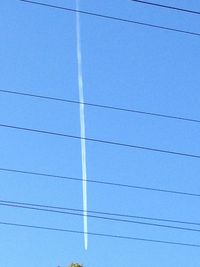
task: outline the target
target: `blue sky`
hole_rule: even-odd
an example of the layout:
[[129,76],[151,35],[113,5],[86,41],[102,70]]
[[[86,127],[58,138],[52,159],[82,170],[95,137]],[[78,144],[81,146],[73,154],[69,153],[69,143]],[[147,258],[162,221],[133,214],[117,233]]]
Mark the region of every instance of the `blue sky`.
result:
[[[200,78],[199,71],[200,37],[186,35],[81,15],[83,66],[85,101],[90,102],[200,119],[200,95],[199,90]],[[76,50],[75,14],[27,4],[14,0],[7,0],[0,3],[1,16],[0,31],[0,58],[1,64],[0,89],[17,91],[78,100]],[[80,261],[85,267],[116,266],[134,265],[138,267],[155,266],[153,267],[199,266],[200,257],[199,249],[123,240],[89,237],[89,250],[84,252],[83,236],[36,230],[0,226],[0,265],[4,267],[17,266],[66,267],[71,261]],[[199,159],[188,158],[87,142],[88,177],[115,182],[194,192],[199,193],[200,187],[199,175],[200,171]],[[89,137],[200,155],[199,136],[199,124],[86,107],[86,135]],[[81,163],[80,142],[72,139],[0,128],[0,167],[35,171],[70,176],[81,177]],[[166,194],[88,184],[88,206],[90,210],[97,210],[199,222],[199,207],[200,199]],[[70,134],[79,135],[79,109],[77,105],[42,100],[0,93],[0,123]],[[0,186],[1,190],[0,198],[5,200],[31,202],[77,208],[82,208],[82,188],[79,182],[55,180],[39,177],[1,172]],[[96,1],[86,0],[81,2],[81,9],[105,14],[199,32],[199,16],[154,8],[122,0],[108,1]],[[118,223],[89,219],[89,231],[179,242],[200,243],[200,233],[161,229],[154,227]],[[70,229],[83,230],[82,218],[23,210],[0,206],[0,220],[5,221]],[[193,0],[189,1],[183,0],[180,7],[200,10],[200,5]],[[42,2],[75,8],[75,1],[44,1]],[[161,3],[175,5],[173,1],[163,1]]]

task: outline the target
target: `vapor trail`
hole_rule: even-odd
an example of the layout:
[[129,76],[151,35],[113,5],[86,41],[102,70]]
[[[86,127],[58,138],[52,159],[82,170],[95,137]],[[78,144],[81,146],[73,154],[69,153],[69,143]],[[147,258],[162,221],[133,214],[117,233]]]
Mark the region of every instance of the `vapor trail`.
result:
[[[81,43],[80,22],[80,15],[77,11],[76,16],[76,28],[77,48],[77,56],[78,76],[79,100],[80,102],[80,125],[81,137],[85,139],[85,123],[84,102],[83,83],[82,62]],[[82,181],[83,193],[83,209],[84,237],[84,245],[86,251],[88,247],[88,228],[87,207],[87,175],[86,154],[86,141],[83,139],[81,139],[81,146],[82,166],[82,175],[83,183]],[[76,9],[79,10],[79,0],[76,0]]]

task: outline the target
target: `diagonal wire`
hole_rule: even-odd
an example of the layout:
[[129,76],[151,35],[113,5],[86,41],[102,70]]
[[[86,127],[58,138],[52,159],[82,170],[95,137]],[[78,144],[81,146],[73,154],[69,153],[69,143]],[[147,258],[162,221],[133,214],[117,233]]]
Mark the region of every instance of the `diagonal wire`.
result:
[[[176,245],[180,246],[193,247],[200,248],[200,244],[188,243],[176,242],[161,240],[151,239],[132,237],[134,236],[126,236],[110,234],[101,233],[93,232],[88,232],[88,235],[95,236],[111,238],[115,238],[136,241],[150,242],[170,245]],[[58,228],[48,227],[32,225],[28,224],[24,224],[14,223],[4,221],[0,221],[0,225],[18,227],[20,227],[32,229],[45,230],[60,232],[63,232],[77,234],[82,234],[85,232],[81,231],[68,229]]]
[[86,137],[84,138],[79,136],[68,134],[43,130],[35,129],[31,128],[23,127],[12,125],[4,124],[0,123],[0,127],[11,129],[13,129],[23,131],[37,133],[55,136],[70,138],[79,140],[84,139],[84,140],[102,144],[111,145],[122,147],[130,148],[135,149],[143,150],[168,154],[179,156],[188,157],[193,158],[200,159],[200,155],[194,154],[184,153],[176,151],[165,150],[151,147],[142,146],[131,144],[112,141],[99,139]]
[[142,26],[149,27],[162,30],[169,31],[186,34],[200,37],[200,33],[196,32],[189,31],[173,28],[162,26],[154,24],[146,23],[138,21],[131,20],[117,17],[100,14],[87,11],[79,10],[74,9],[65,7],[57,6],[39,2],[26,0],[19,0],[19,1],[30,4],[38,5],[40,6],[52,8],[66,11],[71,12],[77,12],[85,15],[94,16],[99,18],[122,22],[129,23]]
[[[162,228],[166,228],[175,230],[179,230],[196,232],[200,232],[200,229],[191,228],[175,226],[159,224],[146,222],[137,221],[131,220],[114,218],[102,216],[92,215],[88,214],[87,217],[89,218],[105,220],[118,222],[125,223],[139,224],[140,225],[150,226]],[[60,211],[52,209],[41,208],[33,207],[29,207],[17,204],[12,204],[0,203],[0,206],[5,206],[15,208],[19,208],[31,210],[46,212],[61,214],[76,216],[84,217],[86,216],[82,213],[69,212],[65,211]]]
[[197,123],[200,123],[200,120],[196,119],[189,118],[178,116],[169,115],[165,114],[149,112],[148,111],[138,110],[122,107],[107,105],[98,104],[94,103],[84,102],[85,103],[76,100],[66,99],[54,97],[47,96],[34,94],[16,91],[6,90],[0,89],[1,94],[2,93],[15,94],[13,95],[25,96],[40,99],[49,100],[67,103],[72,104],[83,104],[86,106],[100,108],[113,110],[118,111],[133,113],[137,113],[143,115],[154,116],[163,118],[179,120]]
[[[0,206],[5,206],[13,208],[20,208],[24,209],[48,212],[68,215],[79,216],[84,217],[85,215],[81,212],[84,210],[72,208],[65,208],[50,206],[34,204],[27,203],[21,202],[16,202],[10,201],[0,200]],[[163,228],[167,228],[177,230],[200,232],[200,229],[184,227],[160,224],[156,223],[152,223],[133,220],[127,219],[118,219],[120,218],[101,216],[105,215],[105,213],[101,212],[93,212],[89,211],[88,217],[91,218],[105,220],[119,222],[126,223],[130,223],[148,226],[158,227]],[[91,215],[90,213],[102,214],[100,215]],[[107,213],[107,215],[111,216],[111,213]]]
[[198,11],[186,9],[173,6],[165,5],[152,2],[140,0],[132,0],[130,1],[144,4],[158,7],[169,9],[179,11],[193,14],[200,15],[200,12]]
[[[172,190],[157,188],[140,186],[136,185],[119,183],[111,182],[103,180],[97,180],[89,179],[87,180],[89,183],[93,183],[102,185],[111,186],[122,187],[132,189],[144,190],[162,193],[174,194],[186,196],[195,197],[200,197],[200,194],[190,192],[186,192],[182,191]],[[17,169],[4,168],[0,167],[0,171],[16,173],[32,175],[37,176],[41,176],[49,178],[65,180],[69,180],[82,182],[82,179],[77,177],[63,176],[54,174],[46,173],[42,173],[38,172],[21,170]]]

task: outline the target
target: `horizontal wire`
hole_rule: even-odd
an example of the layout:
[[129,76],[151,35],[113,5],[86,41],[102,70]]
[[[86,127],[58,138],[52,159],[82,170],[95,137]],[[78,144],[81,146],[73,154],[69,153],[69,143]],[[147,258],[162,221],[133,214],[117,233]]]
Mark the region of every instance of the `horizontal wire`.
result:
[[[10,201],[0,200],[0,206],[5,206],[13,208],[19,208],[31,210],[41,211],[55,213],[69,215],[76,216],[80,216],[82,217],[87,216],[82,213],[76,213],[79,212],[83,212],[83,210],[79,209],[65,208],[50,206],[26,203],[22,202],[16,202]],[[130,223],[142,225],[155,227],[172,229],[177,230],[189,231],[196,232],[200,232],[200,229],[176,226],[159,224],[146,222],[137,221],[125,219],[121,219],[112,217],[108,217],[102,216],[92,215],[89,213],[104,214],[105,216],[105,213],[97,212],[93,212],[89,211],[87,217],[89,218],[105,220],[119,222],[126,223]],[[110,216],[111,216],[111,213],[106,213]],[[70,210],[70,212],[68,211],[62,211],[65,210]]]
[[143,22],[126,19],[112,16],[100,14],[86,11],[73,9],[71,8],[64,7],[52,5],[34,1],[24,0],[18,0],[25,3],[27,3],[42,6],[52,8],[63,10],[70,12],[78,13],[86,15],[93,16],[100,18],[118,21],[122,22],[129,23],[142,26],[169,31],[187,34],[200,37],[200,33],[183,30],[178,29],[174,28],[167,27],[154,24],[146,23]]
[[[110,186],[122,187],[132,189],[145,190],[158,192],[163,193],[175,194],[180,195],[194,197],[200,197],[200,194],[195,194],[195,193],[179,191],[163,189],[150,187],[146,187],[135,185],[118,183],[110,182],[103,180],[104,181],[89,179],[87,179],[87,182]],[[26,171],[17,169],[4,168],[0,167],[0,171],[16,173],[32,175],[37,176],[42,176],[50,178],[60,179],[65,180],[69,180],[82,182],[82,179],[77,177],[73,177],[57,175],[53,174],[43,173],[30,171]]]
[[31,210],[48,212],[62,214],[82,217],[86,216],[89,218],[105,220],[118,222],[125,223],[129,223],[142,225],[155,227],[172,229],[177,230],[189,231],[196,232],[200,232],[200,229],[198,229],[182,227],[167,225],[158,224],[145,222],[130,220],[124,219],[120,219],[108,217],[99,216],[95,215],[89,215],[91,214],[85,215],[80,213],[61,211],[43,208],[30,207],[19,205],[12,204],[0,203],[0,206],[5,206],[15,208],[19,208]]
[[131,1],[144,4],[158,7],[169,9],[179,11],[193,14],[200,15],[200,12],[198,11],[186,9],[172,6],[160,4],[152,2],[145,1],[141,0],[131,0]]
[[36,129],[24,127],[17,126],[5,124],[2,124],[1,122],[0,127],[2,127],[12,129],[37,133],[49,135],[57,136],[75,139],[80,140],[84,140],[108,145],[112,145],[116,146],[129,148],[143,150],[154,152],[169,154],[179,156],[181,156],[193,158],[200,159],[200,155],[185,153],[174,151],[166,150],[155,148],[143,146],[140,146],[126,143],[122,143],[113,141],[98,139],[94,138],[84,137],[73,135],[55,132],[43,130]]
[[[88,210],[88,213],[95,214],[105,215],[118,217],[140,219],[144,220],[157,221],[167,222],[179,224],[184,224],[191,225],[200,226],[200,223],[176,220],[151,217],[140,216],[123,214],[118,213],[104,212],[100,211]],[[54,206],[37,204],[33,203],[22,202],[10,201],[0,200],[1,203],[13,204],[20,205],[32,206],[39,207],[55,209],[60,210],[74,211],[79,212],[83,212],[83,209],[79,209],[63,207]]]
[[13,91],[0,89],[0,92],[5,93],[17,95],[21,96],[25,96],[29,97],[55,101],[68,103],[73,104],[83,104],[86,106],[99,108],[115,110],[115,111],[119,111],[133,113],[137,113],[143,115],[153,116],[166,118],[169,119],[181,120],[191,122],[200,123],[200,120],[197,119],[187,118],[179,116],[174,116],[158,113],[149,112],[147,111],[137,110],[125,108],[114,106],[98,104],[85,102],[82,102],[75,100],[66,99],[53,97],[41,95],[32,94],[28,93],[22,92]]
[[[164,243],[162,242],[169,244],[177,244],[193,246],[197,246],[199,247],[200,245],[190,244],[178,243],[174,242],[170,242],[155,240],[141,239],[129,237],[119,236],[108,235],[95,233],[90,233],[88,234],[95,235],[100,235],[112,237],[125,238],[131,239],[144,241],[159,242]],[[44,228],[44,227],[40,227],[36,226],[25,225],[13,224],[4,222],[0,222],[2,224],[8,225],[19,226],[27,227],[44,229]],[[62,231],[64,231],[62,230],[70,232],[69,231],[78,233],[82,233],[84,232],[62,229],[58,229]],[[59,230],[55,228],[45,228],[45,229],[49,230]],[[30,1],[20,0],[24,2],[36,3],[37,2]],[[89,141],[94,141],[93,139],[89,139]],[[78,138],[74,136],[73,136],[73,138]],[[100,141],[104,141],[102,140],[97,140]],[[50,7],[54,7],[56,6],[52,6]],[[40,2],[39,4],[41,4]],[[75,9],[74,11],[76,11]],[[80,12],[82,12],[81,10]],[[183,32],[182,30],[181,32]],[[32,128],[31,130],[33,130]],[[58,134],[57,132],[56,134]],[[70,137],[72,137],[71,135]],[[106,142],[108,142],[107,140]],[[185,153],[184,155],[186,155]],[[27,131],[27,128],[26,129]],[[110,144],[110,141],[109,142]],[[187,155],[188,157],[188,154]]]
[[[126,236],[110,234],[101,233],[93,232],[88,232],[88,235],[94,236],[98,236],[110,238],[115,238],[129,240],[140,241],[147,242],[164,244],[171,245],[176,245],[189,247],[193,247],[200,248],[200,244],[187,243],[177,242],[168,241],[152,239],[140,238],[135,237],[131,236]],[[84,234],[84,232],[82,231],[74,230],[59,228],[48,227],[32,225],[28,224],[11,223],[11,222],[0,221],[0,225],[17,227],[21,227],[33,229],[47,230],[51,231],[62,232],[78,234]]]

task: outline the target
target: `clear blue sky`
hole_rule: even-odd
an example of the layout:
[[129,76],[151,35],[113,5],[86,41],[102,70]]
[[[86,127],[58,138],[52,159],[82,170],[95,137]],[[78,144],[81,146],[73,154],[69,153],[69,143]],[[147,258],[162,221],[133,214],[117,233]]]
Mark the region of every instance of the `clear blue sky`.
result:
[[[87,102],[118,106],[200,119],[200,74],[200,38],[192,36],[90,17],[81,15],[83,64],[85,98]],[[0,89],[10,90],[73,99],[78,99],[76,54],[75,14],[27,4],[14,0],[2,0],[0,4],[1,17],[0,30]],[[85,253],[83,243],[83,236],[77,235],[19,228],[0,226],[0,267],[55,267],[60,266],[65,267],[72,261],[82,262],[85,267],[120,266],[153,267],[198,267],[200,260],[200,249],[95,237],[89,237],[89,250]],[[200,193],[200,160],[87,142],[88,177],[116,182]],[[199,136],[200,124],[158,118],[86,107],[86,133],[89,137],[196,154],[200,154]],[[56,174],[81,177],[80,141],[65,138],[0,128],[0,167],[21,169]],[[193,221],[199,221],[199,209],[200,199],[196,198],[94,185],[88,184],[88,209]],[[79,135],[79,106],[0,93],[0,123],[77,135]],[[82,208],[82,188],[80,182],[66,182],[38,177],[0,172],[0,199],[29,202],[78,208]],[[81,9],[198,32],[200,20],[200,16],[153,8],[123,0],[107,1],[98,1],[84,0],[81,4]],[[89,219],[89,231],[179,242],[200,243],[200,233],[169,230],[152,227],[109,222]],[[82,218],[9,208],[0,206],[0,221],[5,221],[70,229],[83,230]],[[162,0],[164,4],[179,5],[185,8],[200,10],[200,5],[195,0],[176,2]],[[75,8],[75,1],[44,1],[43,2]]]

